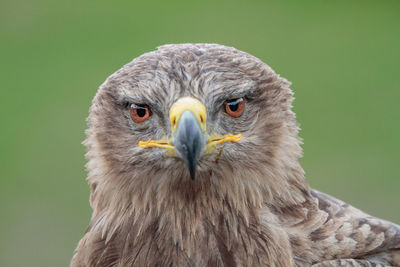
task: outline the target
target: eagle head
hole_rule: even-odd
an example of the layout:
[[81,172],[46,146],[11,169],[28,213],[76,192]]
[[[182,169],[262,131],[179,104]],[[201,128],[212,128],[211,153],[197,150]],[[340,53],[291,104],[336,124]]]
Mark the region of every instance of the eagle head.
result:
[[106,193],[112,202],[111,196],[124,195],[140,203],[152,198],[157,199],[159,208],[166,199],[179,195],[190,201],[200,194],[205,196],[204,201],[217,198],[225,199],[230,197],[232,201],[250,202],[259,206],[266,196],[272,198],[284,197],[286,202],[296,202],[296,195],[291,190],[302,183],[303,171],[298,162],[301,152],[298,128],[291,106],[293,94],[289,87],[290,83],[278,75],[267,65],[253,56],[230,47],[213,44],[162,45],[155,51],[141,55],[110,76],[100,87],[93,101],[88,120],[89,127],[87,135],[89,181],[92,185],[92,200],[97,194]]

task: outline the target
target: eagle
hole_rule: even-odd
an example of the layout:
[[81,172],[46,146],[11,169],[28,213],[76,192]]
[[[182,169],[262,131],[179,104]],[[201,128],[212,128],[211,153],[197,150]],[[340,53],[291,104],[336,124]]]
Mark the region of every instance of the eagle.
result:
[[231,47],[215,44],[169,44],[136,58],[111,75],[99,88],[89,111],[87,137],[85,141],[91,206],[93,210],[89,225],[73,255],[70,266],[304,266],[400,266],[400,229],[399,225],[371,216],[331,196],[310,188],[298,159],[302,158],[301,140],[298,135],[299,127],[292,109],[293,94],[288,81],[277,74],[266,64],[254,56]]

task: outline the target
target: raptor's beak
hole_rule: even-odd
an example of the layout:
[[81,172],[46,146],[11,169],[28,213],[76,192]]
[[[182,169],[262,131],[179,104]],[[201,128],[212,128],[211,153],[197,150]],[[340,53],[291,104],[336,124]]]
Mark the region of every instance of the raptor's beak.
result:
[[203,153],[206,147],[207,139],[205,135],[206,123],[206,110],[203,104],[194,98],[185,97],[178,100],[170,109],[170,115],[171,129],[173,134],[173,138],[172,142],[178,155],[185,161],[188,167],[191,179],[195,179],[196,168],[198,160]]
[[214,147],[219,144],[227,142],[238,142],[241,138],[241,134],[229,134],[222,136],[216,136],[208,135],[206,129],[206,124],[207,114],[205,106],[197,99],[190,97],[183,97],[174,103],[170,109],[169,114],[172,136],[169,140],[156,140],[140,141],[138,145],[144,148],[151,147],[156,147],[165,148],[175,152],[180,157],[185,161],[188,167],[191,179],[195,179],[196,169],[197,163],[202,154],[207,153],[213,153],[217,151]]

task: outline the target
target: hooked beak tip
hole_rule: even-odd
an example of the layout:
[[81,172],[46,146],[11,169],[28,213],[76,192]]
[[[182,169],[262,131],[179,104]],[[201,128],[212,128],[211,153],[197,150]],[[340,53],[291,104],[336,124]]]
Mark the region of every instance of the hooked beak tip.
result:
[[194,170],[190,170],[190,177],[193,182],[195,179],[195,172],[196,174],[195,170],[194,168]]

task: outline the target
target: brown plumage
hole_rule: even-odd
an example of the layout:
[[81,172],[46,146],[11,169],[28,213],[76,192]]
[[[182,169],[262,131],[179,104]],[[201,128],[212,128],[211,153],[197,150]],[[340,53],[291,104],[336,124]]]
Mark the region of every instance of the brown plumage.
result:
[[[295,115],[291,110],[293,94],[289,87],[290,83],[257,58],[232,48],[214,44],[181,44],[161,46],[158,50],[138,57],[112,75],[102,84],[93,101],[88,120],[89,127],[86,140],[90,189],[90,202],[93,212],[89,227],[77,247],[70,266],[385,266],[400,266],[400,226],[371,216],[339,200],[309,188],[299,161],[302,154]],[[185,128],[200,134],[197,140],[211,140],[212,136],[236,135],[237,140],[229,139],[210,148],[205,148],[206,141],[193,159],[178,148],[184,114],[175,121],[172,105],[183,97],[188,97],[206,110],[206,117],[196,117],[200,126],[196,126],[195,119],[188,119],[197,130]],[[148,147],[138,142],[147,140],[165,140],[167,149],[160,147]],[[237,99],[244,99],[244,112],[236,116],[238,105]],[[135,121],[132,111],[136,112],[136,107],[141,109],[139,116],[146,119],[141,122]],[[198,167],[191,167],[190,162],[196,163]]]

